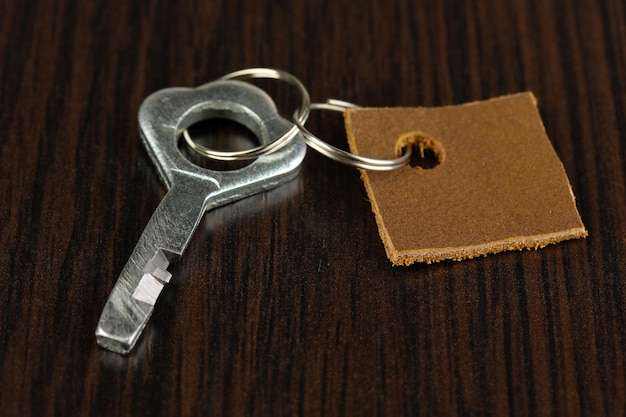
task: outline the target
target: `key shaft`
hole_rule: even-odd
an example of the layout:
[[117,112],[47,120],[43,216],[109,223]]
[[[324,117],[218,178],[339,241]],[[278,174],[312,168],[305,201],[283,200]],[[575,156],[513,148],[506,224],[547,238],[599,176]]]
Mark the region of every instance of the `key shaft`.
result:
[[[128,353],[133,347],[152,314],[157,299],[164,287],[171,280],[171,275],[167,270],[168,266],[180,258],[188,244],[206,209],[211,192],[218,193],[219,189],[213,184],[202,182],[181,176],[167,193],[150,219],[129,259],[123,269],[104,309],[96,331],[97,340],[100,345],[110,350],[120,353]],[[207,190],[207,185],[212,185],[214,190]]]

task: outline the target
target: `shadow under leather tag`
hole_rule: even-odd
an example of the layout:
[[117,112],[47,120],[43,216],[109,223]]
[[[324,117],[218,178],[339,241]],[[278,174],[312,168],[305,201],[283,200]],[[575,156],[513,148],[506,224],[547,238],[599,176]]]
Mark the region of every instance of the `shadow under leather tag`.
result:
[[382,159],[396,158],[402,145],[413,144],[414,154],[429,153],[435,163],[430,169],[408,166],[392,172],[361,171],[362,176],[388,257],[394,265],[409,265],[415,262],[431,262],[449,259],[460,260],[508,250],[535,249],[565,240],[585,237],[587,233],[576,208],[574,196],[563,166],[548,139],[532,93],[520,93],[489,100],[461,105],[436,108],[374,108],[348,109],[344,115],[349,145],[353,153]]

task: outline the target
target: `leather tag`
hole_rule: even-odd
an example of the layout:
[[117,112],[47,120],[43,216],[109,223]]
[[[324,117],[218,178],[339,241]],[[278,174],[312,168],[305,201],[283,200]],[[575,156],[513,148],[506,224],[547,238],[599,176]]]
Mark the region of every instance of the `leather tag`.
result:
[[349,109],[344,115],[350,149],[356,154],[385,159],[398,157],[402,145],[413,146],[412,165],[390,172],[361,171],[362,176],[388,257],[394,265],[407,265],[417,262],[434,262],[448,259],[460,260],[508,250],[535,249],[565,240],[585,237],[587,233],[576,208],[574,196],[564,169],[547,136],[532,93],[521,93],[490,100],[437,108],[375,108]]

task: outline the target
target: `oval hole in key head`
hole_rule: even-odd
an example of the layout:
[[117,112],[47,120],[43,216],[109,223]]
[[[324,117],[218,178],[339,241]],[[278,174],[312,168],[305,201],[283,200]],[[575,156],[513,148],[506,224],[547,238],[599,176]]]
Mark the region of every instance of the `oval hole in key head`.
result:
[[[261,144],[259,137],[249,128],[240,122],[224,117],[211,117],[191,125],[187,130],[190,140],[199,145],[213,150],[230,152],[251,149]],[[207,169],[219,171],[235,170],[251,164],[254,160],[223,161],[207,157],[200,154],[190,147],[186,139],[181,135],[178,145],[180,151],[187,159],[196,165]]]

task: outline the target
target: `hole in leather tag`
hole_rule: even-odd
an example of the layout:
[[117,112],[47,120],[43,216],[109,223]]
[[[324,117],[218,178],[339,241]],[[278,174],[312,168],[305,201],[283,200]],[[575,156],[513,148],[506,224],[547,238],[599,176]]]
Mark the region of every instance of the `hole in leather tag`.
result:
[[397,156],[401,156],[404,148],[408,146],[412,147],[412,153],[409,162],[409,166],[420,169],[433,169],[440,165],[445,160],[445,150],[440,141],[420,131],[403,133],[399,138],[395,147]]
[[434,262],[444,260],[460,260],[510,250],[535,249],[569,239],[586,237],[587,232],[577,211],[573,194],[563,166],[547,136],[532,93],[520,93],[484,101],[437,108],[373,108],[349,109],[344,116],[351,152],[383,159],[394,158],[403,146],[422,147],[435,155],[431,160],[439,162],[429,169],[408,166],[392,172],[361,171],[362,176],[388,257],[394,265],[407,265],[417,262]]

